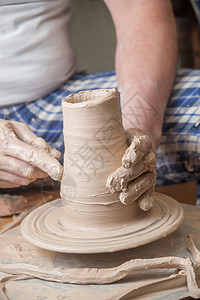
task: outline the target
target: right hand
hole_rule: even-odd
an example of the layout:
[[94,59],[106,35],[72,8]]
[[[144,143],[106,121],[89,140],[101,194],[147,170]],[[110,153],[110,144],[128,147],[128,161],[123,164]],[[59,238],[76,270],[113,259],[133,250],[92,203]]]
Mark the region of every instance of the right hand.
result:
[[152,195],[156,182],[156,154],[154,148],[153,148],[151,139],[142,131],[136,128],[125,130],[127,143],[128,148],[122,158],[122,165],[114,172],[108,177],[106,185],[110,192],[120,192],[119,198],[122,203],[126,205],[130,204],[134,201],[138,200],[139,207],[143,210],[149,210],[153,205],[154,201]]
[[38,137],[32,132],[28,126],[20,122],[3,120],[1,118],[0,123],[0,188],[15,188],[23,185],[27,185],[39,178],[43,178],[49,175],[52,179],[60,181],[62,177],[63,168],[60,164],[57,159],[61,156],[60,152],[55,149],[50,147],[45,141],[44,139]]

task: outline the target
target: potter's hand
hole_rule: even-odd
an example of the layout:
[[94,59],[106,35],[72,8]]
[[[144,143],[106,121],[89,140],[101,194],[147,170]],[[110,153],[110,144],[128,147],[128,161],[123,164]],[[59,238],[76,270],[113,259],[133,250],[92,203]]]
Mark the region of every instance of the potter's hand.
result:
[[153,205],[153,201],[152,194],[156,181],[156,155],[154,149],[153,151],[152,143],[149,137],[143,133],[140,129],[128,129],[126,132],[127,143],[129,147],[127,149],[122,159],[122,166],[120,167],[108,177],[106,185],[110,192],[121,191],[120,196],[120,200],[123,204],[127,205],[136,200],[138,200],[138,204],[142,210],[146,210],[150,209]]
[[28,126],[22,123],[13,121],[0,120],[0,188],[11,188],[18,187],[22,185],[27,185],[37,179],[49,176],[56,180],[61,180],[62,174],[62,167],[57,160],[60,156],[60,152],[50,147],[43,139],[38,137],[30,130]]

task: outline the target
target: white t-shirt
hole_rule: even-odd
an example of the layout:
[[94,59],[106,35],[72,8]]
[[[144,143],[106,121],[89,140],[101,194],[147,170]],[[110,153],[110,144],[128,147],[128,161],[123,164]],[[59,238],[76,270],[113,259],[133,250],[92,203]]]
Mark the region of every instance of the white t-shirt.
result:
[[70,0],[0,0],[0,106],[8,105],[32,101],[46,95],[62,85],[76,70],[74,54],[70,45],[68,31],[68,23],[71,15],[70,4]]

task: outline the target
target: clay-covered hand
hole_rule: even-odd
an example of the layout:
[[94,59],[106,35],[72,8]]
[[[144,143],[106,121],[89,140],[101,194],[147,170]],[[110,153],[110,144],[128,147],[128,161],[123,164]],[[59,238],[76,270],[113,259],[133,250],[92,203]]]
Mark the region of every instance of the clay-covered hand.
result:
[[142,210],[146,210],[150,209],[153,205],[153,200],[152,193],[154,189],[156,182],[156,154],[153,148],[151,140],[144,132],[135,128],[126,130],[126,138],[128,147],[125,153],[122,158],[122,166],[120,167],[108,177],[106,185],[110,192],[120,191],[120,200],[123,204],[127,205],[131,203],[136,200],[138,200],[138,205]]
[[0,120],[0,188],[11,188],[18,187],[22,185],[27,185],[39,178],[43,178],[49,176],[56,180],[61,180],[63,169],[57,159],[61,156],[60,152],[50,147],[43,139],[38,137],[30,130],[28,126],[22,123],[14,121]]

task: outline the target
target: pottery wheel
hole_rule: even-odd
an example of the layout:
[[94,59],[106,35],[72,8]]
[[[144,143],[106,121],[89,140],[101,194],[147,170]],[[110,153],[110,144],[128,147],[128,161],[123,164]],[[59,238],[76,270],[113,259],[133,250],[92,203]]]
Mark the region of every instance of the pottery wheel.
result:
[[170,197],[158,193],[154,193],[154,205],[152,209],[146,212],[140,210],[133,222],[125,226],[108,231],[94,231],[91,225],[91,230],[74,230],[63,225],[64,215],[64,211],[60,198],[49,203],[45,204],[31,212],[23,221],[21,225],[21,232],[24,238],[29,242],[41,248],[54,251],[66,253],[96,253],[111,252],[133,248],[144,245],[164,237],[175,231],[183,221],[184,216],[182,207],[177,201]]

